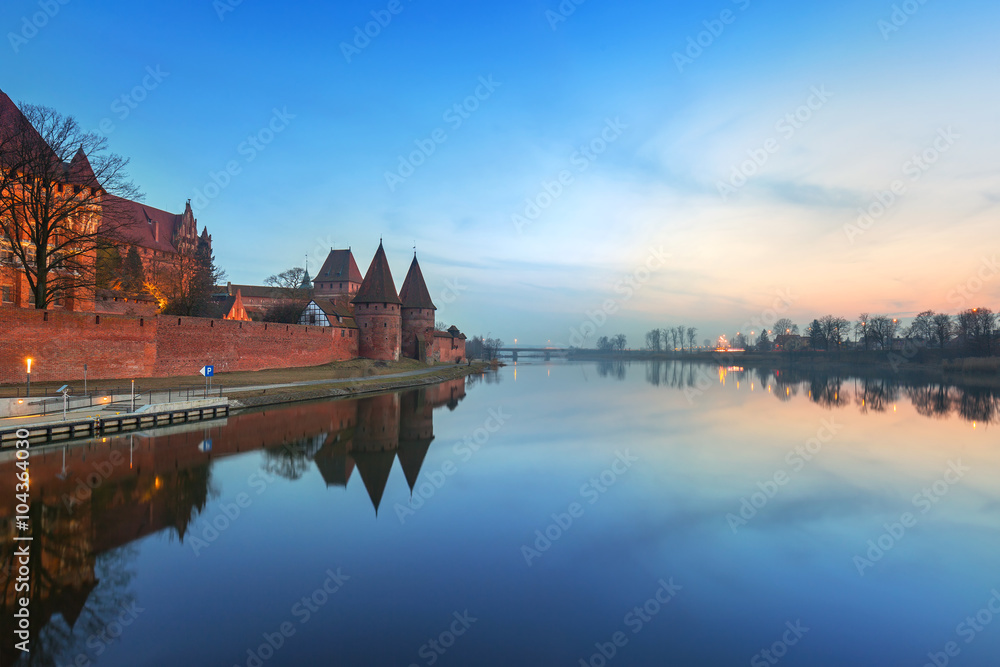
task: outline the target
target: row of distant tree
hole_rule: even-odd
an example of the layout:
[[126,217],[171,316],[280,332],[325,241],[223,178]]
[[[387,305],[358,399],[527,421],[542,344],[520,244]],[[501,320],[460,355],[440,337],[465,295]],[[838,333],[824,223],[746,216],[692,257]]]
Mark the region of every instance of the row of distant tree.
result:
[[[986,306],[966,310],[954,315],[927,310],[918,314],[908,326],[887,315],[863,312],[853,321],[829,314],[813,320],[802,334],[808,339],[810,348],[816,350],[836,350],[851,345],[854,349],[871,350],[887,350],[907,344],[941,349],[955,346],[972,355],[990,355],[998,351],[998,338],[1000,334],[1000,321],[995,313]],[[786,349],[795,348],[796,344],[788,338],[799,335],[799,326],[787,318],[782,318],[774,323],[770,330],[761,331],[759,335],[738,332],[731,345],[736,348],[751,348],[761,351],[770,351],[779,343]]]
[[645,337],[646,349],[657,352],[661,351],[678,350],[682,352],[685,350],[685,340],[686,338],[688,351],[693,350],[696,344],[697,329],[693,327],[685,328],[682,324],[675,327],[661,328],[655,328],[647,332]]
[[480,359],[488,361],[498,358],[499,350],[505,345],[501,339],[492,337],[488,334],[485,336],[478,335],[467,341],[466,346],[466,356],[470,359]]

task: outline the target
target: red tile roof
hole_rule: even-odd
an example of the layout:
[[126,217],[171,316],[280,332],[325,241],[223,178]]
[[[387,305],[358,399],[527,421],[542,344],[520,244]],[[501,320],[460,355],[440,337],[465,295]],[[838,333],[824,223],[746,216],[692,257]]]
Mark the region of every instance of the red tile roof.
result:
[[395,288],[388,262],[381,241],[361,286],[353,299],[353,303],[372,303],[401,304]]
[[[53,163],[43,171],[51,174],[60,167],[68,173],[70,167],[61,160],[23,114],[18,106],[0,89],[0,148],[5,155],[0,157],[19,161],[25,160],[28,166],[41,160],[50,159]],[[24,169],[25,164],[3,164],[4,168]],[[92,170],[89,175],[94,176]]]
[[330,281],[341,281],[359,283],[364,281],[350,249],[344,250],[331,250],[324,264],[313,280],[325,282]]
[[399,294],[403,307],[406,308],[429,309],[436,310],[428,291],[419,265],[415,254],[412,262]]
[[67,181],[70,183],[87,187],[99,188],[101,187],[97,180],[88,158],[82,147],[81,147],[74,156],[66,169],[67,173]]
[[[120,232],[127,242],[151,249],[174,253],[179,251],[172,244],[174,233],[181,225],[184,214],[173,214],[144,204],[123,199],[109,194],[106,198],[108,205],[116,209],[115,218],[123,221],[123,227]],[[155,238],[157,226],[159,227],[159,239]]]

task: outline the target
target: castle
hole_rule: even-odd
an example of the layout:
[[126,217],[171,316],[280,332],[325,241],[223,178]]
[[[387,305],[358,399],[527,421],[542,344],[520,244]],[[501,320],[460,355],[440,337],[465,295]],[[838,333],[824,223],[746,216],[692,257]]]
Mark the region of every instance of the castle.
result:
[[[60,253],[70,259],[48,272],[48,284],[39,282],[46,308],[34,309],[35,292],[29,279],[33,262],[14,255],[40,256],[31,243],[0,238],[0,334],[19,334],[18,343],[0,347],[0,381],[16,377],[22,358],[45,358],[45,373],[62,380],[74,379],[90,365],[91,377],[122,377],[122,359],[129,360],[129,374],[162,377],[211,363],[221,372],[323,364],[357,357],[383,361],[411,358],[427,362],[457,363],[465,360],[466,337],[453,325],[448,331],[435,331],[435,310],[415,255],[401,290],[398,294],[381,241],[366,275],[362,277],[350,249],[332,251],[312,284],[306,279],[298,289],[244,287],[227,285],[219,317],[166,317],[160,314],[159,287],[185,284],[196,249],[212,251],[212,238],[205,227],[200,234],[189,199],[183,213],[175,214],[110,194],[96,178],[92,164],[82,147],[70,160],[59,157],[6,94],[0,91],[0,165],[0,174],[26,174],[17,149],[27,147],[46,174],[22,181],[45,183],[45,194],[54,202],[83,200],[86,205],[64,227],[78,234],[78,248],[60,249],[57,235],[37,242],[48,244],[48,258]],[[0,201],[0,221],[14,221],[10,228],[45,228],[44,224],[13,217],[12,194]],[[251,322],[251,313],[278,303],[291,306],[290,319]],[[131,285],[115,278],[127,258]],[[69,345],[57,350],[59,340],[69,340]],[[309,298],[301,317],[296,311]]]
[[339,327],[341,337],[358,337],[358,357],[379,360],[416,359],[427,362],[461,362],[465,357],[466,336],[453,326],[447,331],[435,331],[435,306],[429,294],[415,253],[401,290],[398,294],[381,241],[366,274],[362,277],[351,250],[332,249],[323,266],[313,280],[313,296],[300,317],[299,325]]
[[[198,226],[189,199],[183,213],[175,214],[110,194],[97,182],[91,162],[83,150],[79,149],[70,161],[64,163],[37,132],[11,98],[0,89],[0,149],[15,152],[9,159],[11,165],[24,158],[17,151],[18,146],[32,145],[34,151],[60,164],[61,169],[51,170],[59,182],[54,185],[60,195],[87,189],[96,205],[88,213],[102,234],[112,230],[120,249],[111,250],[119,263],[129,247],[136,247],[147,282],[155,282],[160,278],[178,270],[183,255],[191,255],[200,244],[211,249],[212,238],[205,227],[199,235]],[[126,295],[108,285],[95,285],[91,282],[82,281],[58,292],[49,307],[54,310],[86,312],[153,315],[156,311],[155,299],[147,295]],[[29,308],[34,306],[35,296],[7,238],[0,236],[0,306]],[[77,260],[82,273],[90,274],[101,260],[110,258],[92,250],[81,254]],[[79,220],[73,222],[82,226],[92,221]],[[0,160],[5,166],[9,160]],[[1,204],[0,211],[7,211]]]

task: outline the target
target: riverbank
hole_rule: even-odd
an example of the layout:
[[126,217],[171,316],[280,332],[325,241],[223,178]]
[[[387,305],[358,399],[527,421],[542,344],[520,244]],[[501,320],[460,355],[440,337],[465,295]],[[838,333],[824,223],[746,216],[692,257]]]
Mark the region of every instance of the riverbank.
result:
[[[428,365],[419,361],[406,359],[395,362],[357,359],[311,367],[279,369],[249,372],[220,373],[213,377],[210,395],[223,395],[231,399],[231,406],[236,409],[299,401],[375,393],[437,383],[483,372],[490,368],[488,363]],[[203,393],[206,382],[200,375],[162,378],[138,378],[134,380],[136,394],[161,394],[171,391],[179,396],[181,391]],[[113,395],[129,394],[132,386],[132,380],[99,380],[86,383],[86,392],[92,395],[108,394]],[[32,396],[55,395],[60,383],[32,383]],[[70,385],[70,396],[84,396],[84,382],[75,382]],[[2,388],[6,396],[23,395],[24,387],[8,386]]]
[[601,353],[594,351],[577,351],[570,356],[570,360],[644,362],[648,361],[706,363],[770,370],[862,376],[884,376],[888,374],[919,375],[926,380],[980,386],[1000,387],[1000,358],[945,356],[937,350],[915,350],[816,352],[775,353],[733,352],[659,353],[644,351],[631,351],[615,354]]
[[225,392],[230,399],[230,408],[234,411],[302,401],[352,397],[382,393],[435,384],[489,371],[489,364],[482,362],[474,362],[470,365],[453,364],[433,366],[415,370],[381,374],[377,376],[358,377],[289,383],[259,387],[236,387]]

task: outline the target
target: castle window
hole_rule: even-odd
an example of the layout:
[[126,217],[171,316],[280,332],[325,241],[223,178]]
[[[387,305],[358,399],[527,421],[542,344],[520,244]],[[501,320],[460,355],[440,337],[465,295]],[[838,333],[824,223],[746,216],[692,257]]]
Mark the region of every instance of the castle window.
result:
[[2,298],[2,302],[9,303],[13,303],[13,291],[11,286],[5,286],[0,289],[0,298]]

